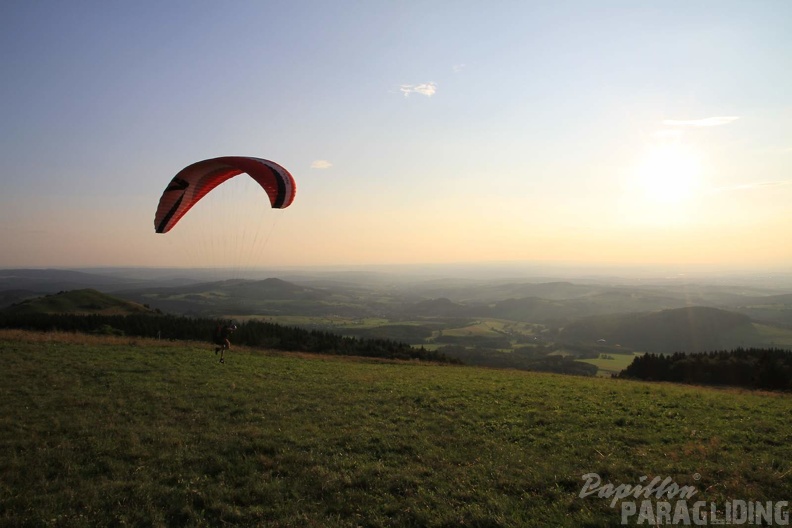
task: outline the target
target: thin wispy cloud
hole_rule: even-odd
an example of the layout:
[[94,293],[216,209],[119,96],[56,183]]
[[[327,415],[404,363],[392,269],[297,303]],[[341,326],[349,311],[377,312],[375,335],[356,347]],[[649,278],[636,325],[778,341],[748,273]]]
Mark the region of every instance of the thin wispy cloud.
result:
[[717,116],[708,118],[689,120],[664,120],[663,125],[669,126],[692,127],[706,127],[721,126],[729,124],[739,119],[739,116]]
[[718,193],[727,192],[747,191],[765,189],[770,189],[790,185],[792,185],[792,180],[778,180],[774,181],[768,181],[751,183],[737,184],[714,188],[712,191]]
[[464,68],[465,70],[466,64],[462,63],[461,64],[457,64],[452,67],[453,71],[456,73],[460,73]]
[[436,83],[430,82],[416,85],[405,84],[400,86],[399,91],[403,93],[405,97],[409,97],[410,94],[417,93],[429,97],[433,96],[436,93],[437,87]]
[[311,168],[314,169],[326,169],[331,168],[333,164],[329,161],[325,160],[316,160],[311,163]]

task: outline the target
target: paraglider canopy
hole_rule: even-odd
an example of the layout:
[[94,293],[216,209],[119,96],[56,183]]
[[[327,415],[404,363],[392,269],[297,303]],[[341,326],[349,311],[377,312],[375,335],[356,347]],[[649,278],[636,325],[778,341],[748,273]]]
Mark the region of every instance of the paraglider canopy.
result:
[[188,211],[209,192],[230,178],[245,173],[255,180],[266,192],[272,208],[282,209],[288,207],[294,199],[296,191],[296,184],[292,176],[285,168],[269,160],[251,157],[228,156],[204,160],[185,167],[172,179],[161,196],[154,220],[156,233],[168,233]]

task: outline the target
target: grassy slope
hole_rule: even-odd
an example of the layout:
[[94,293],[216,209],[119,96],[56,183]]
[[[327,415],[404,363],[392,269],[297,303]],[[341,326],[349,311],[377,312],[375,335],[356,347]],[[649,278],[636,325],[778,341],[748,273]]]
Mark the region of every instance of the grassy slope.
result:
[[225,365],[219,365],[207,344],[0,331],[0,349],[4,358],[0,390],[0,525],[71,526],[145,525],[218,526],[227,523],[275,526],[618,526],[620,513],[601,498],[578,498],[584,473],[598,472],[606,482],[635,484],[642,475],[670,476],[680,485],[695,485],[698,500],[785,500],[792,496],[792,400],[790,396],[470,368],[330,358],[232,350]]

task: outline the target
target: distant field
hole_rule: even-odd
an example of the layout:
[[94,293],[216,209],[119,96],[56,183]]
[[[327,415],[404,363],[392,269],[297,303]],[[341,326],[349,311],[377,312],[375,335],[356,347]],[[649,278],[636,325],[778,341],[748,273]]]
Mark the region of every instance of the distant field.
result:
[[762,338],[762,345],[764,346],[786,348],[792,348],[792,329],[788,329],[760,324],[753,324],[754,327]]
[[478,320],[467,326],[451,329],[444,330],[442,334],[452,336],[469,336],[473,335],[478,336],[494,336],[501,335],[500,332],[502,332],[505,326],[505,322],[494,320]]
[[428,318],[411,321],[405,320],[392,321],[388,319],[375,317],[361,318],[316,316],[295,316],[285,315],[265,316],[229,315],[225,317],[239,320],[258,319],[289,326],[317,327],[321,326],[334,328],[341,332],[345,329],[371,329],[382,326],[420,325],[429,326],[440,326],[444,335],[455,336],[502,336],[504,332],[513,331],[530,334],[532,325],[510,321],[492,319],[474,320],[470,322],[458,323],[462,326],[456,326],[452,323],[445,322],[441,319]]
[[233,349],[221,366],[207,344],[59,334],[38,334],[0,330],[0,348],[4,359],[0,392],[0,526],[319,526],[323,527],[382,526],[618,526],[620,508],[595,495],[581,498],[582,474],[597,473],[604,483],[636,485],[642,476],[667,478],[696,490],[695,500],[723,503],[727,500],[780,501],[792,498],[792,396],[509,371]]
[[626,368],[633,360],[636,354],[604,354],[609,359],[605,359],[601,356],[595,359],[581,359],[579,361],[597,366],[599,370],[596,375],[603,377],[609,377],[613,374],[617,374]]
[[256,319],[288,326],[315,327],[322,327],[335,328],[341,331],[346,328],[373,328],[377,326],[385,325],[389,324],[389,320],[382,318],[355,318],[335,316],[313,316],[275,315],[273,316],[228,316],[240,319]]

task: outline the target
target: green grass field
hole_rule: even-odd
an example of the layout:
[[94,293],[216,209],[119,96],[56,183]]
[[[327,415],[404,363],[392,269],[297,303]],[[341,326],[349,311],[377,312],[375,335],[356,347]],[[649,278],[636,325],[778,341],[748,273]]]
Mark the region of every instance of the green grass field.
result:
[[792,499],[792,396],[486,369],[313,356],[233,349],[222,366],[208,344],[147,341],[140,339],[0,331],[0,348],[4,362],[0,385],[0,525],[9,526],[571,526],[620,526],[619,508],[596,496],[580,497],[584,474],[594,472],[613,484],[637,484],[641,476],[671,477],[679,485],[695,486],[697,500],[718,501],[729,499],[775,501]]
[[760,342],[761,346],[785,348],[792,348],[792,330],[782,328],[754,323],[754,327],[760,337]]
[[507,324],[506,322],[495,320],[478,320],[467,326],[444,330],[442,334],[450,336],[469,336],[473,335],[478,336],[486,336],[495,337],[501,335]]
[[[593,359],[580,359],[581,362],[592,364],[598,367],[597,376],[608,377],[614,374],[617,374],[628,367],[633,361],[635,357],[635,354],[620,354],[611,353],[607,354],[601,354],[599,358]],[[603,355],[607,356],[609,358],[604,360]]]

